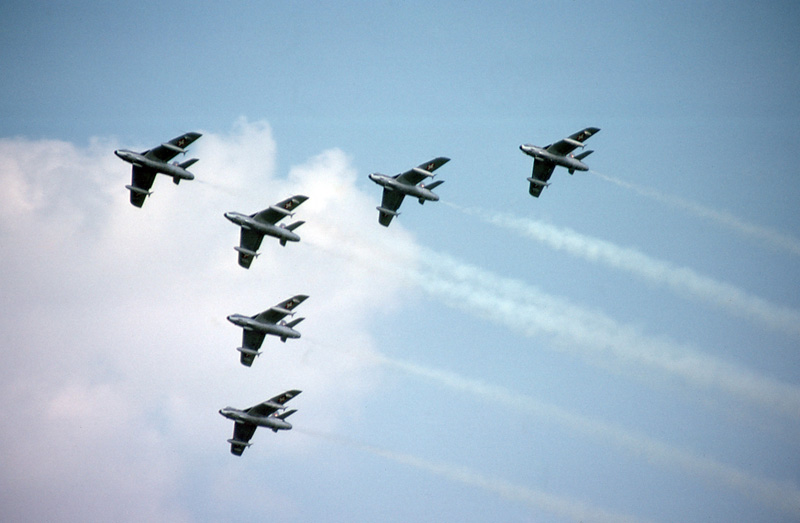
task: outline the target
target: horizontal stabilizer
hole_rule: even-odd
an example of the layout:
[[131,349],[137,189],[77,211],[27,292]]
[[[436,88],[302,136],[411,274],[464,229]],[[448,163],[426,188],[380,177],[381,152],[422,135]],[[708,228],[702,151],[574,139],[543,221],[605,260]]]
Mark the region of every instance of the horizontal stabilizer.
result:
[[182,163],[178,164],[178,166],[184,169],[187,169],[199,160],[196,158],[192,158]]
[[293,328],[306,318],[304,318],[301,317],[286,324],[287,327],[292,328]]
[[400,214],[401,213],[382,207],[378,206],[380,207],[376,207],[376,208],[379,212],[393,216],[399,216]]
[[427,190],[432,190],[437,187],[443,183],[444,183],[444,180],[439,180],[427,185],[424,185],[424,188],[429,189]]
[[279,415],[275,416],[275,417],[279,419],[284,420],[288,417],[298,411],[296,410],[298,409],[291,409]]
[[551,184],[548,182],[543,181],[535,178],[530,177],[526,180],[533,184],[538,186],[545,187],[549,186]]
[[126,185],[125,188],[134,193],[140,194],[146,196],[148,196],[152,194],[151,192],[136,186],[130,185]]
[[584,152],[576,156],[575,155],[575,159],[580,160],[578,161],[582,160],[594,152],[593,150],[589,150],[589,151]]
[[256,252],[245,248],[243,247],[234,247],[234,249],[244,255],[254,257],[258,257],[259,253]]
[[170,150],[180,154],[185,154],[187,151],[184,149],[170,143],[163,143],[162,146],[163,147]]
[[293,231],[305,223],[305,221],[298,221],[284,227],[288,230]]
[[414,167],[413,166],[412,171],[422,176],[428,177],[432,177],[435,175],[429,171],[426,170],[419,167]]

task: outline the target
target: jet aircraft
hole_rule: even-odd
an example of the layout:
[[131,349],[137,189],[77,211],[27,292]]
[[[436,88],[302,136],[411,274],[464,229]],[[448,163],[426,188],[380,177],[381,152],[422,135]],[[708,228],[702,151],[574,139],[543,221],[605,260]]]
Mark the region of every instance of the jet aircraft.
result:
[[194,158],[181,163],[167,163],[177,155],[186,153],[186,147],[202,136],[200,133],[191,132],[175,138],[152,149],[139,153],[124,149],[115,150],[115,155],[127,162],[132,164],[132,184],[124,186],[130,191],[130,200],[132,205],[141,208],[147,196],[151,194],[150,189],[153,184],[156,174],[161,173],[172,177],[175,184],[179,184],[181,180],[194,180],[194,175],[186,170],[199,159]]
[[[289,400],[301,393],[301,390],[289,390],[264,402],[244,410],[240,410],[229,406],[222,409],[218,413],[229,419],[235,421],[233,439],[226,440],[231,444],[231,453],[238,456],[242,454],[246,447],[251,446],[249,442],[258,426],[270,428],[275,432],[279,430],[290,430],[293,426],[285,420],[297,410],[295,409],[286,411],[284,405]],[[279,410],[285,411],[277,414]]]
[[303,295],[297,295],[252,317],[236,314],[229,315],[227,319],[232,323],[244,329],[242,346],[236,349],[241,353],[240,362],[247,367],[252,365],[254,358],[260,354],[259,350],[267,334],[278,336],[283,343],[290,338],[300,338],[300,333],[293,328],[305,318],[300,318],[287,323],[282,319],[288,315],[293,316],[295,308],[309,296]]
[[530,183],[529,193],[533,196],[538,198],[543,188],[549,185],[548,181],[557,165],[566,167],[571,175],[576,171],[588,171],[588,166],[581,161],[594,151],[587,151],[575,156],[571,154],[574,149],[584,147],[583,142],[601,130],[594,127],[588,127],[553,144],[543,147],[527,144],[520,145],[520,149],[526,154],[534,158],[532,177],[526,178]]
[[388,227],[393,217],[399,215],[397,211],[402,203],[405,196],[409,196],[418,199],[421,205],[426,201],[438,201],[439,197],[431,190],[445,182],[440,180],[427,185],[423,184],[417,185],[423,180],[434,176],[433,171],[437,169],[449,161],[449,158],[439,157],[406,172],[393,176],[376,173],[369,174],[370,180],[384,187],[381,207],[377,207],[379,214],[379,224]]
[[247,215],[236,212],[227,212],[223,215],[233,223],[241,227],[240,246],[233,248],[239,252],[238,264],[245,268],[249,268],[254,258],[258,256],[258,250],[265,235],[273,236],[279,239],[282,246],[286,245],[287,241],[298,242],[301,238],[293,231],[306,222],[298,221],[288,225],[275,225],[283,218],[295,215],[291,211],[308,199],[305,195],[296,195],[252,215]]

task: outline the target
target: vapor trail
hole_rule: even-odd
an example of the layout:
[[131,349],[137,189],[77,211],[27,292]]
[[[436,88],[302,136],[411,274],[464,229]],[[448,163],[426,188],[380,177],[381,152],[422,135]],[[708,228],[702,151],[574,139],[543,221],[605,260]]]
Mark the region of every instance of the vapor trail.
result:
[[699,351],[694,347],[644,335],[635,327],[620,324],[601,312],[585,309],[562,298],[549,295],[519,280],[503,277],[424,248],[420,257],[425,269],[419,280],[422,290],[438,297],[453,307],[474,314],[529,337],[550,336],[565,350],[581,353],[590,361],[613,365],[617,370],[641,377],[641,370],[649,369],[673,376],[702,389],[715,389],[752,404],[765,406],[796,419],[800,418],[800,388],[756,373]]
[[[314,246],[373,271],[388,271],[453,306],[526,335],[549,334],[562,341],[569,351],[590,355],[607,353],[615,367],[622,370],[626,363],[634,367],[634,374],[640,375],[635,365],[651,367],[681,377],[698,387],[720,389],[752,403],[765,404],[781,412],[797,417],[800,413],[800,389],[738,368],[667,341],[650,338],[599,313],[586,310],[563,299],[546,295],[522,282],[497,276],[444,255],[423,248],[417,254],[397,253],[384,247],[377,252],[356,238],[339,236],[335,229],[326,228],[324,245],[308,238]],[[495,385],[377,354],[371,354],[376,363],[530,413],[591,436],[597,435],[615,445],[667,467],[676,468],[747,494],[765,504],[800,516],[800,491],[792,484],[752,476],[734,467],[692,453],[610,423],[579,415]],[[308,338],[311,342],[329,347],[324,341]]]
[[728,212],[715,210],[683,198],[662,193],[653,189],[647,188],[590,170],[590,172],[603,179],[619,186],[632,190],[638,194],[688,211],[701,218],[708,219],[726,227],[744,236],[755,238],[762,242],[787,251],[795,255],[800,255],[800,240],[792,236],[764,227],[745,222]]
[[692,453],[619,426],[589,417],[576,414],[526,395],[514,392],[503,387],[464,377],[448,371],[427,367],[377,354],[376,361],[388,367],[397,369],[406,373],[429,380],[457,391],[468,393],[495,404],[503,404],[553,422],[590,437],[599,437],[616,446],[665,467],[681,470],[716,484],[723,484],[770,506],[800,517],[800,491],[795,485],[753,476],[732,466]]
[[550,337],[563,350],[582,355],[588,362],[642,379],[645,370],[677,378],[697,388],[721,392],[740,402],[771,409],[793,419],[800,419],[800,387],[771,378],[702,352],[690,345],[682,345],[667,339],[647,336],[636,327],[620,324],[602,312],[586,309],[563,298],[547,294],[521,280],[503,277],[421,246],[412,257],[407,253],[391,253],[385,248],[379,252],[350,238],[337,235],[334,229],[328,227],[325,242],[316,242],[312,237],[306,241],[332,254],[344,257],[375,271],[390,271],[392,275],[416,285],[424,292],[455,308],[502,326],[527,337]]
[[401,464],[413,467],[458,483],[474,487],[510,500],[523,502],[534,508],[576,521],[611,522],[638,522],[647,521],[629,515],[617,514],[574,499],[556,495],[519,485],[498,477],[483,475],[468,468],[424,459],[411,454],[395,452],[340,436],[306,429],[294,428],[298,432],[363,451]]
[[526,237],[543,243],[550,247],[593,262],[599,262],[630,273],[649,281],[666,286],[680,294],[696,298],[744,319],[758,322],[768,328],[800,337],[800,311],[774,304],[762,298],[750,294],[733,285],[702,275],[687,267],[678,267],[668,262],[650,257],[636,249],[623,247],[604,240],[583,235],[569,228],[557,227],[538,220],[515,217],[504,213],[495,213],[475,208],[465,208],[449,203],[447,205],[467,214],[478,217],[485,222],[514,231]]

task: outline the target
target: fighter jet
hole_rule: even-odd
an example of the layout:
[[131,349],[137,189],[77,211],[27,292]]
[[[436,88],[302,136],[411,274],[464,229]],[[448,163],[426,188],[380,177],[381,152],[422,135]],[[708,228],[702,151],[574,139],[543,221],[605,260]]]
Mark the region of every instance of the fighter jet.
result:
[[286,245],[287,241],[298,242],[301,238],[293,231],[306,222],[298,221],[288,225],[276,225],[277,222],[286,217],[295,215],[291,211],[308,199],[305,195],[296,195],[279,203],[252,215],[247,215],[236,212],[227,212],[223,215],[233,223],[241,227],[240,246],[233,248],[239,252],[238,264],[245,268],[249,268],[254,258],[258,256],[257,252],[265,234],[278,238],[282,246]]
[[[222,416],[235,421],[233,439],[226,440],[231,444],[231,453],[238,456],[242,454],[246,447],[251,446],[249,442],[258,426],[270,428],[275,432],[279,430],[290,430],[293,426],[284,420],[297,411],[296,409],[285,411],[284,404],[302,392],[298,390],[289,390],[262,403],[245,410],[240,410],[229,406],[218,411]],[[280,410],[285,412],[276,414]]]
[[438,201],[439,197],[431,190],[445,182],[441,180],[427,185],[423,184],[418,185],[422,180],[434,176],[433,171],[448,162],[450,158],[438,157],[406,172],[393,176],[376,173],[369,174],[370,180],[384,187],[382,203],[377,209],[379,213],[379,224],[388,227],[393,217],[399,215],[397,211],[406,195],[417,198],[422,205],[426,200],[433,201]]
[[232,323],[244,329],[242,347],[236,348],[241,354],[240,360],[242,364],[248,367],[252,365],[254,358],[260,354],[259,350],[267,334],[278,336],[283,343],[290,338],[300,338],[300,333],[293,328],[305,318],[300,318],[287,323],[282,319],[287,315],[294,316],[293,309],[309,297],[305,295],[297,295],[252,317],[236,314],[229,315],[227,319]]
[[154,181],[156,174],[161,173],[172,177],[175,184],[179,184],[181,180],[194,180],[194,175],[186,170],[199,159],[194,158],[181,163],[167,163],[178,154],[183,154],[187,152],[185,148],[203,135],[195,132],[190,132],[166,142],[155,148],[139,153],[124,149],[115,150],[115,155],[127,162],[132,164],[132,184],[124,186],[130,191],[130,200],[133,205],[141,208],[147,196],[151,194],[150,189]]
[[589,127],[553,144],[543,147],[527,144],[521,145],[520,149],[526,154],[534,158],[532,177],[526,178],[530,183],[529,193],[533,196],[538,198],[543,188],[549,185],[548,181],[556,166],[562,166],[568,168],[570,175],[576,171],[588,171],[588,166],[581,161],[594,151],[587,151],[575,156],[570,153],[578,147],[584,148],[583,142],[596,133],[601,129]]

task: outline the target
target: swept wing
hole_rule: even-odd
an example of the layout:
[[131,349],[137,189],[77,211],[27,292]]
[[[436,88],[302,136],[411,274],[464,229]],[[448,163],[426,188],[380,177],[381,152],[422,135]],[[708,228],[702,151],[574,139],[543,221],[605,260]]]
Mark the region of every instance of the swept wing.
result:
[[235,422],[234,428],[233,439],[229,440],[231,444],[231,452],[239,457],[248,445],[249,440],[252,438],[257,427],[256,425],[249,423]]
[[202,136],[200,133],[193,132],[189,132],[175,138],[154,148],[144,152],[143,156],[153,160],[160,161],[165,163],[169,161],[179,154],[186,153],[185,148]]
[[389,225],[392,219],[397,213],[397,211],[402,203],[405,195],[402,193],[384,187],[381,206],[379,213],[379,223],[385,226]]
[[260,322],[265,323],[277,323],[293,311],[293,309],[307,299],[308,295],[297,295],[269,309],[258,314],[253,318]]
[[298,390],[289,390],[266,401],[245,410],[247,413],[256,416],[266,417],[274,413],[290,400],[302,392]]
[[394,177],[400,182],[411,185],[416,185],[428,177],[430,177],[434,171],[449,161],[449,158],[442,157],[438,157],[430,161],[422,164],[410,170],[396,176]]
[[562,156],[566,156],[579,147],[582,147],[584,141],[593,135],[599,132],[599,128],[593,127],[588,127],[573,134],[568,137],[546,147],[549,152]]
[[288,215],[297,207],[307,200],[309,198],[300,194],[289,198],[251,216],[255,220],[273,225]]

